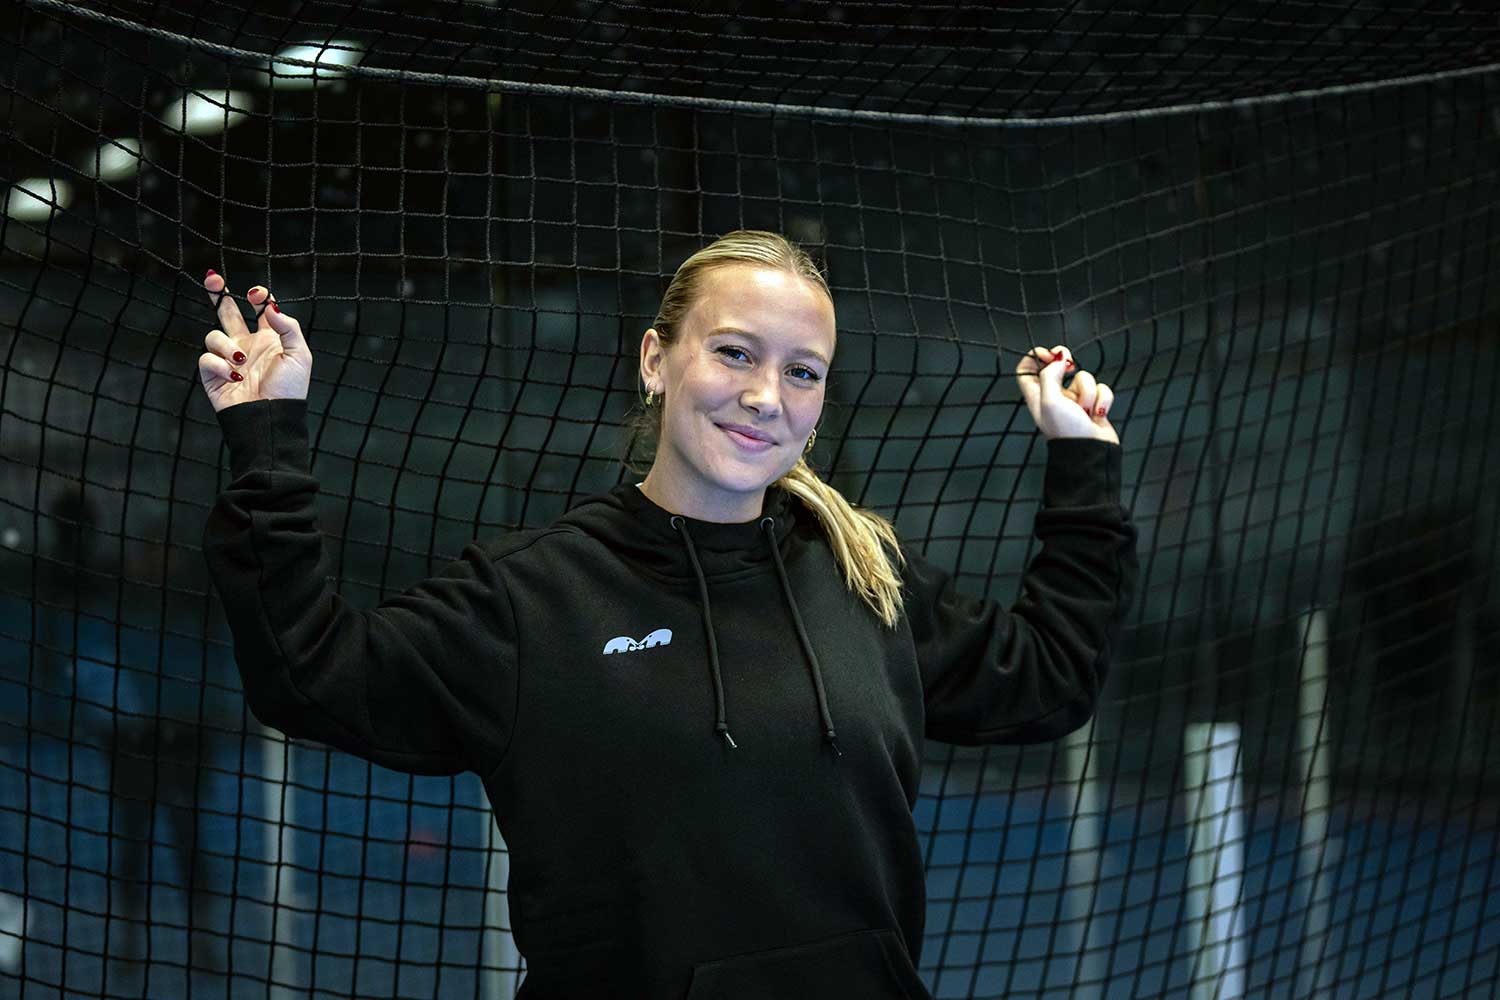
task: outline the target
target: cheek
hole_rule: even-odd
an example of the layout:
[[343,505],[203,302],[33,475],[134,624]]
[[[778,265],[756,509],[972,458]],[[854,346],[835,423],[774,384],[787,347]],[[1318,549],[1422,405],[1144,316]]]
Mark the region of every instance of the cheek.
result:
[[824,391],[821,383],[816,391],[808,391],[801,394],[807,398],[799,403],[796,412],[800,424],[809,430],[816,425],[821,416],[824,402]]
[[724,394],[732,390],[732,379],[724,367],[705,362],[693,366],[684,371],[678,381],[680,399],[693,401],[695,406],[707,402],[712,403],[717,400]]

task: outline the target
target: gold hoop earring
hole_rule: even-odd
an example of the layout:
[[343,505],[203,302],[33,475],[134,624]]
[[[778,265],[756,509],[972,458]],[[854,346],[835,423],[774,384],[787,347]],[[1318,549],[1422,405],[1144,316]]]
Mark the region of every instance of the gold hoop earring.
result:
[[653,404],[655,393],[655,389],[648,390],[645,400],[645,405],[649,407]]
[[810,452],[813,446],[817,432],[816,428],[814,428],[804,448],[804,453]]

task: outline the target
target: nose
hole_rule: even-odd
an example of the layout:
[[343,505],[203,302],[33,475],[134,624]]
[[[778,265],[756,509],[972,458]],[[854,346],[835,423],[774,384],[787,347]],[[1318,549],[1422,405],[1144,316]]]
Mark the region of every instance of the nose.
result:
[[779,373],[768,370],[766,374],[757,374],[751,377],[750,384],[742,391],[741,400],[743,405],[764,417],[773,417],[780,414],[780,388]]

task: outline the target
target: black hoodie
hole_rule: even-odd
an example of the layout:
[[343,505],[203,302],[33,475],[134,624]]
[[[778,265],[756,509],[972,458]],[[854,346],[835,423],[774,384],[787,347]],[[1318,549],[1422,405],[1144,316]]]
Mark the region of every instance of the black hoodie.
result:
[[511,856],[509,900],[516,943],[528,966],[521,997],[769,998],[786,996],[928,998],[916,969],[923,936],[925,877],[914,820],[924,737],[961,745],[1054,741],[1091,716],[1136,579],[1135,530],[1120,500],[1120,446],[1090,439],[1050,440],[1036,534],[1041,541],[1013,608],[955,589],[953,578],[902,542],[905,611],[890,630],[848,588],[815,515],[777,485],[767,489],[762,517],[738,524],[673,516],[629,483],[585,499],[550,526],[471,543],[439,573],[369,611],[353,608],[328,585],[310,463],[306,400],[265,400],[219,410],[233,476],[206,520],[203,548],[230,625],[249,707],[263,723],[397,770],[421,774],[478,773]]

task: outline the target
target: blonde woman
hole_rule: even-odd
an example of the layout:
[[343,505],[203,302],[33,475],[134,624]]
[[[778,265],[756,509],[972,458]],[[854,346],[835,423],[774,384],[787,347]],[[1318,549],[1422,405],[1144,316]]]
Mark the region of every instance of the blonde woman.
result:
[[924,737],[963,745],[1055,741],[1092,715],[1136,580],[1135,530],[1120,500],[1120,442],[1108,419],[1113,392],[1074,365],[1067,346],[1037,347],[1015,369],[1023,399],[1048,444],[1043,499],[1034,527],[1042,544],[1012,609],[956,589],[952,576],[904,545],[886,519],[851,505],[807,466],[836,349],[835,309],[824,276],[802,250],[777,234],[739,230],[694,253],[679,267],[639,348],[645,405],[633,422],[656,444],[648,473],[581,502],[549,526],[472,542],[440,573],[370,611],[352,608],[326,584],[305,418],[312,356],[299,324],[259,285],[246,294],[260,317],[251,331],[218,274],[206,277],[222,327],[207,334],[199,372],[229,447],[232,479],[207,518],[203,547],[231,627],[249,706],[261,722],[404,772],[480,775],[511,856],[510,905],[517,947],[528,962],[521,997],[765,998],[794,996],[928,998],[918,973],[926,886],[914,821]]

